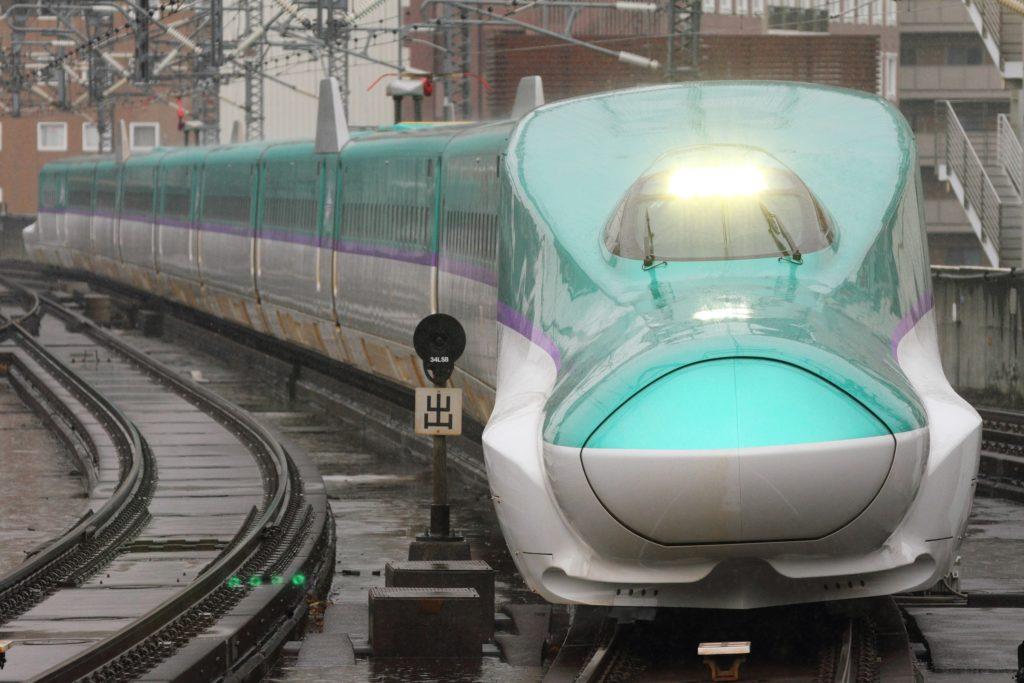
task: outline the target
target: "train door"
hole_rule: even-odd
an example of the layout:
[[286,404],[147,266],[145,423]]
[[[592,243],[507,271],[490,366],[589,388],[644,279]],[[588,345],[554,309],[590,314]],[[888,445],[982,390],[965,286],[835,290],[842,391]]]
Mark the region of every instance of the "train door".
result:
[[[438,311],[452,315],[462,322],[467,334],[467,346],[459,367],[484,385],[494,388],[496,381],[497,334],[496,312],[497,304],[497,257],[499,190],[499,155],[505,144],[507,125],[468,132],[454,139],[445,151],[438,247]],[[490,410],[481,405],[476,412],[486,414]]]
[[95,163],[74,164],[68,171],[69,195],[68,208],[66,212],[65,233],[63,242],[62,261],[65,267],[85,269],[87,255],[92,252],[92,225],[94,208],[95,172]]
[[318,192],[320,209],[318,213],[316,268],[317,316],[325,320],[337,321],[334,305],[336,293],[336,282],[333,270],[333,254],[335,223],[335,210],[337,198],[337,157],[332,155],[319,160],[319,185]]

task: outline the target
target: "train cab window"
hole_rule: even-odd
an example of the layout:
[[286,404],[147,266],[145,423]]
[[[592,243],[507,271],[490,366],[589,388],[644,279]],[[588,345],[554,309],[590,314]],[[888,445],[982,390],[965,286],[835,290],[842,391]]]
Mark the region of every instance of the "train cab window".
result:
[[632,185],[618,205],[606,227],[604,241],[611,254],[650,263],[657,261],[693,261],[782,257],[800,263],[803,254],[821,250],[833,242],[833,231],[826,216],[804,183],[791,171],[769,155],[749,148],[718,146],[698,148],[665,156]]

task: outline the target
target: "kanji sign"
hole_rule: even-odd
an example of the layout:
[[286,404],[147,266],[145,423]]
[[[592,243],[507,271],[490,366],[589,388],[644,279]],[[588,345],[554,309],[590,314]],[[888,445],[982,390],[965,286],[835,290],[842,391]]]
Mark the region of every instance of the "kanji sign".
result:
[[425,435],[461,435],[462,419],[462,390],[455,388],[447,388],[429,387],[427,388],[417,388],[415,394],[415,433]]

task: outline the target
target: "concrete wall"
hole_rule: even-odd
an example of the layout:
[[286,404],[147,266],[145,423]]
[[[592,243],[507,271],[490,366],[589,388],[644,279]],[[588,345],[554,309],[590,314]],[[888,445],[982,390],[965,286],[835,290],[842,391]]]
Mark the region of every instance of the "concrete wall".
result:
[[22,229],[36,220],[34,216],[25,216],[3,215],[0,219],[0,259],[22,259],[25,255],[22,238]]
[[935,305],[944,369],[952,385],[968,399],[980,405],[1024,407],[1024,343],[1021,318],[1024,313],[1021,296],[1024,292],[1024,274],[1011,277],[1004,274],[987,277],[956,278],[940,274],[934,278]]

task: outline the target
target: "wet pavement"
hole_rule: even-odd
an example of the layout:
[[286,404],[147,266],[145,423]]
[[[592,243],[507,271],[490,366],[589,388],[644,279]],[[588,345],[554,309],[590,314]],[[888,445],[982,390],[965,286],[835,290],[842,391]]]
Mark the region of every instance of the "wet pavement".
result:
[[6,378],[0,377],[0,574],[5,574],[19,565],[26,558],[26,552],[61,534],[74,525],[87,508],[88,500],[84,481],[61,443],[29,407],[24,404]]
[[[192,335],[178,330],[172,341],[147,338],[130,331],[132,342],[149,354],[246,409],[275,432],[287,448],[307,451],[322,472],[337,525],[337,547],[335,573],[323,633],[313,635],[307,642],[325,641],[337,650],[334,640],[346,634],[365,639],[368,630],[367,597],[369,587],[383,586],[385,562],[406,560],[410,541],[428,526],[431,485],[429,463],[417,454],[395,447],[376,433],[378,422],[364,412],[334,408],[329,412],[315,402],[290,396],[285,378],[253,366],[260,363],[254,352],[225,353],[225,349],[205,334]],[[270,679],[277,681],[494,681],[505,683],[540,680],[540,667],[509,666],[496,656],[473,662],[456,662],[451,660],[387,662],[358,658],[343,666],[318,667],[314,656],[283,661]],[[485,482],[451,466],[449,488],[452,507],[452,526],[470,541],[473,559],[486,560],[496,571],[496,603],[541,602],[519,580],[497,524]],[[358,399],[359,390],[352,388],[352,398]]]
[[[985,683],[1010,680],[1017,669],[1017,648],[1024,639],[1024,609],[1009,607],[914,607],[907,610],[926,640],[929,648],[931,663],[929,668],[921,667],[926,681],[939,682]],[[1024,505],[996,498],[979,497],[975,500],[967,535],[961,549],[961,590],[968,593],[1024,593]]]

